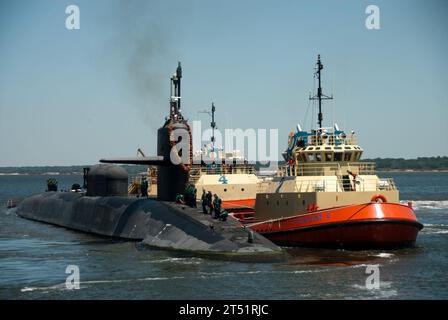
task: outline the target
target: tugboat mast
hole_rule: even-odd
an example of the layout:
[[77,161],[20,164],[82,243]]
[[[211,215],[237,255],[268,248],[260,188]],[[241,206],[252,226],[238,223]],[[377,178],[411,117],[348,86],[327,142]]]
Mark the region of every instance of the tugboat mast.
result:
[[211,115],[212,119],[211,124],[212,131],[212,135],[211,139],[213,150],[214,148],[214,143],[215,139],[214,132],[216,127],[216,123],[214,119],[215,109],[216,111],[213,101],[212,103]]
[[321,70],[323,69],[323,65],[321,62],[320,58],[320,54],[318,55],[317,64],[317,70],[315,74],[316,76],[317,74],[318,82],[318,88],[317,93],[315,96],[308,98],[311,100],[318,100],[319,111],[318,116],[318,124],[319,128],[322,128],[323,115],[322,112],[322,100],[329,100],[333,99],[333,96],[330,97],[325,95],[322,93],[321,80]]
[[200,111],[197,112],[199,113],[204,113],[209,115],[210,117],[211,115],[211,121],[210,125],[212,129],[212,134],[211,139],[212,147],[214,150],[214,145],[215,139],[214,132],[217,126],[216,127],[215,117],[215,113],[216,109],[213,102],[212,101],[211,111],[206,110]]

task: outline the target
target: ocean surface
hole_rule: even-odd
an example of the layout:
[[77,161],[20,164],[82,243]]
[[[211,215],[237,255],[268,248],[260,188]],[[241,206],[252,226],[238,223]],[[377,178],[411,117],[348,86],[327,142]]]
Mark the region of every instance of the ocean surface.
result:
[[[287,249],[291,256],[287,261],[274,263],[241,263],[212,260],[142,247],[137,242],[115,241],[20,218],[2,203],[0,209],[0,299],[243,299],[448,299],[448,173],[435,173],[379,173],[384,177],[393,177],[401,192],[400,197],[404,203],[412,199],[418,218],[425,226],[418,236],[416,248],[385,251],[357,251],[310,249]],[[22,198],[45,189],[46,176],[0,176],[0,201],[14,197]],[[80,274],[80,289],[69,290],[65,286],[67,265],[78,265]],[[366,283],[368,275],[365,268],[370,265],[378,265],[380,284],[379,288],[367,290]],[[72,183],[82,183],[82,176],[57,176],[60,189],[68,189]]]

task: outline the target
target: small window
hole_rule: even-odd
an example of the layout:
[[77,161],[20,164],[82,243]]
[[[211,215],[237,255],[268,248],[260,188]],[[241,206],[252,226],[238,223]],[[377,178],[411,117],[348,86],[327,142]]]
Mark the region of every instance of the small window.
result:
[[225,187],[224,192],[227,192],[227,189]]
[[325,150],[331,150],[331,147],[325,147]]
[[347,146],[344,148],[347,150],[351,150],[351,147]]
[[246,190],[243,188],[241,188],[241,191],[244,192]]
[[316,161],[320,161],[318,162],[322,161],[322,155],[320,153],[316,153]]
[[277,199],[277,205],[279,205],[279,201]]
[[320,150],[320,147],[316,147],[316,150]]
[[314,147],[310,147],[308,148],[306,149],[308,150],[314,150]]
[[342,161],[342,159],[343,153],[339,152],[335,153],[334,154],[334,161]]

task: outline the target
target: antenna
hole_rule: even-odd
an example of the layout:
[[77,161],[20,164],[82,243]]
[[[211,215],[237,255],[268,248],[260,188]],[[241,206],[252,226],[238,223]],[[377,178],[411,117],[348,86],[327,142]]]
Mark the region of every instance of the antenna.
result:
[[318,122],[319,128],[322,128],[323,115],[322,112],[322,100],[329,100],[333,99],[333,96],[330,97],[325,95],[322,93],[321,80],[321,71],[323,68],[323,66],[320,59],[320,55],[319,53],[316,65],[317,72],[316,70],[315,76],[317,76],[318,80],[318,88],[317,93],[316,95],[312,97],[310,95],[309,99],[312,100],[318,100],[319,111],[318,116]]
[[211,139],[213,150],[214,148],[214,142],[215,140],[214,131],[216,127],[216,123],[214,119],[214,116],[216,108],[215,107],[213,101],[212,104],[211,115],[212,119],[211,124],[212,131],[212,135]]
[[173,120],[179,120],[183,119],[182,115],[181,114],[181,83],[182,73],[181,62],[178,62],[178,66],[176,70],[176,72],[171,78],[171,88],[170,111],[170,119]]
[[215,115],[216,108],[215,107],[213,101],[212,104],[211,111],[206,110],[200,111],[198,111],[198,115],[200,113],[205,113],[211,116],[211,123],[210,123],[212,130],[212,138],[211,136],[212,147],[214,150],[214,145],[215,139],[214,132],[216,128]]

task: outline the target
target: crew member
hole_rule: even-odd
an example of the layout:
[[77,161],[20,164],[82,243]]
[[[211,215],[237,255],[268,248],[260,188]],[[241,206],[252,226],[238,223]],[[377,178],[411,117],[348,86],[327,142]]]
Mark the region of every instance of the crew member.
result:
[[185,196],[185,204],[191,207],[193,207],[193,188],[190,184],[186,186],[184,194]]
[[193,186],[192,204],[193,207],[196,208],[197,208],[197,190],[195,186]]
[[184,197],[182,194],[178,194],[176,197],[176,198],[175,202],[179,204],[185,204]]
[[73,183],[75,184],[72,184],[70,191],[73,192],[82,192],[81,186],[77,183]]
[[219,220],[222,221],[226,221],[228,216],[228,212],[226,210],[222,210],[219,216]]
[[208,203],[208,199],[207,194],[204,188],[203,191],[201,198],[202,208],[204,214],[207,214],[208,212],[207,207]]
[[54,178],[49,178],[47,181],[47,191],[57,191],[58,185],[58,183],[56,179]]
[[220,217],[221,211],[221,199],[216,195],[218,194],[214,194],[214,199],[213,203],[214,209],[214,218],[216,219]]
[[208,206],[210,211],[210,215],[213,216],[213,197],[211,191],[208,191],[207,196],[207,204]]
[[140,188],[141,190],[141,195],[142,197],[146,197],[148,196],[147,192],[148,190],[148,180],[147,182],[146,177],[142,177]]
[[347,173],[353,177],[353,191],[356,191],[356,185],[360,183],[358,179],[358,174],[353,172],[349,170],[347,170]]

